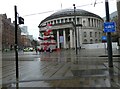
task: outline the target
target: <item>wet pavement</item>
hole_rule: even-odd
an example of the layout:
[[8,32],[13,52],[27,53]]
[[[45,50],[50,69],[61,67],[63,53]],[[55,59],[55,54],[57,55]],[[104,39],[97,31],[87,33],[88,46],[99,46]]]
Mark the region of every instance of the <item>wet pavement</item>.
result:
[[[61,50],[56,52],[50,53],[42,53],[28,52],[22,53],[24,52],[19,52],[19,87],[116,87],[119,89],[120,89],[120,58],[119,56],[113,57],[113,62],[114,66],[113,68],[109,68],[108,65],[108,57],[102,55],[107,55],[107,51],[103,49],[84,49],[78,50],[78,55],[76,55],[75,50],[71,49],[72,50]],[[6,54],[7,53],[3,54],[3,84],[7,85],[11,85],[13,88],[15,85],[15,62],[14,53]],[[115,49],[113,49],[113,55],[120,55],[120,51]],[[13,55],[12,57],[10,56]]]

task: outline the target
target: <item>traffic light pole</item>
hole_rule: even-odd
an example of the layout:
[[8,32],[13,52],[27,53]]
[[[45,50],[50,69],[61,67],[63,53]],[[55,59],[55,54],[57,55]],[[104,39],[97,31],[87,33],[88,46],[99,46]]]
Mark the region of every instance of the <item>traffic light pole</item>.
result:
[[15,52],[16,64],[16,87],[18,87],[19,77],[19,72],[18,59],[18,46],[17,33],[18,28],[17,23],[17,6],[14,6],[15,14]]
[[[109,65],[108,63],[109,67],[113,67],[113,63],[112,50],[112,45],[111,36],[111,32],[108,32],[107,35],[107,43],[108,55],[108,59]],[[109,5],[108,0],[105,0],[105,4],[106,12],[106,22],[109,22],[110,21],[109,12]]]

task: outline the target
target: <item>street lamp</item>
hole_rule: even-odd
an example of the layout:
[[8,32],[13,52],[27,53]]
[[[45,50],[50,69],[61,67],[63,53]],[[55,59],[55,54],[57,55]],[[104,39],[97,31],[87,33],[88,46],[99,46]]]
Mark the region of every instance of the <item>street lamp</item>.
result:
[[[108,52],[109,66],[109,67],[113,67],[113,63],[112,54],[112,45],[111,36],[111,32],[108,32],[107,35],[107,42]],[[109,12],[109,5],[108,0],[105,0],[105,4],[106,12],[106,22],[109,22],[110,21]]]
[[77,49],[77,38],[76,25],[76,9],[75,4],[73,4],[74,8],[74,24],[75,36],[75,46],[76,54],[78,54]]

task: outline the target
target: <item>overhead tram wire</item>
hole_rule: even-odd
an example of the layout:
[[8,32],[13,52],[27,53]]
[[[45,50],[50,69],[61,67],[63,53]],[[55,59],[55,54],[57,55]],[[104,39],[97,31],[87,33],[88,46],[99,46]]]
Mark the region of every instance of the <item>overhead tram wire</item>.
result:
[[[50,13],[51,12],[59,11],[59,10],[51,10],[51,11],[40,12],[40,13],[33,13],[33,14],[24,15],[22,17],[33,16],[33,15],[38,15],[38,14],[45,14],[45,13]],[[76,6],[76,7],[84,7],[85,6],[93,5],[93,3],[90,4],[85,4],[86,5]],[[94,4],[99,4],[104,2],[98,2]],[[65,8],[65,9],[69,9],[73,7]],[[60,9],[61,10],[61,9]]]
[[35,15],[47,13],[54,12],[56,10],[53,10],[49,11],[43,12],[30,14],[28,15],[24,15],[23,17]]

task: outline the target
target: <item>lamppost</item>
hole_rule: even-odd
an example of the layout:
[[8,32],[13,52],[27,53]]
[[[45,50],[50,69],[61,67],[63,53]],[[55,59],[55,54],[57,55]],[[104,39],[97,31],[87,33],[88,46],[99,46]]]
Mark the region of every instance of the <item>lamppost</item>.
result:
[[[111,36],[111,32],[108,32],[107,35],[107,43],[108,53],[109,67],[113,67],[113,63],[112,52],[112,45]],[[109,5],[108,0],[105,0],[105,4],[106,12],[106,22],[109,22],[110,21],[109,12]]]
[[75,46],[76,54],[78,54],[77,49],[77,38],[76,25],[76,9],[75,4],[73,4],[74,8],[74,24],[75,36]]

